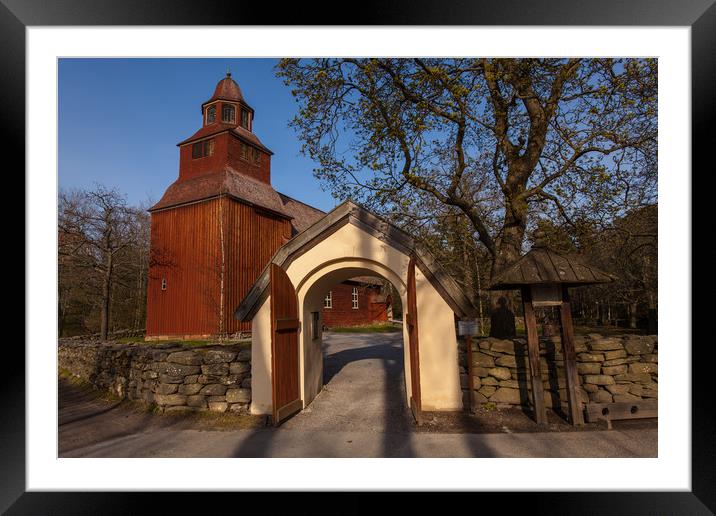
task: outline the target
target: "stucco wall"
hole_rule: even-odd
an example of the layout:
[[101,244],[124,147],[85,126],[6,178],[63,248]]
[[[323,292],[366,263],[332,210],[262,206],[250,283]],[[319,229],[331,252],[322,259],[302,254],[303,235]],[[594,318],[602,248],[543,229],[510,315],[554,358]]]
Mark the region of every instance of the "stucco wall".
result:
[[[320,347],[310,334],[311,311],[321,311],[325,293],[339,283],[353,277],[365,275],[380,276],[391,282],[399,293],[403,306],[407,306],[405,279],[410,258],[387,243],[348,223],[294,260],[286,271],[297,291],[301,329],[299,335],[301,394],[305,407],[315,398],[322,384],[322,356]],[[419,327],[419,353],[421,361],[421,394],[423,410],[458,410],[462,408],[453,312],[419,269],[416,274]],[[254,331],[253,340],[254,361],[259,360],[257,353],[261,352],[270,358],[270,300],[267,299],[255,316],[253,324],[268,324],[269,332],[260,335]],[[411,392],[407,330],[404,323],[403,337],[406,396]],[[270,368],[267,398],[255,379],[252,412],[258,413],[261,409],[258,400],[270,399]],[[255,370],[254,379],[259,375]]]

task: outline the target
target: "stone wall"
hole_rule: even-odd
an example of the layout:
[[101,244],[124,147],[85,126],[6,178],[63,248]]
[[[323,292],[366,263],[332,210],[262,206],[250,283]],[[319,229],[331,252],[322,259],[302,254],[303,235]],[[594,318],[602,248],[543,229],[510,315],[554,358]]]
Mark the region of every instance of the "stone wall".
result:
[[[590,334],[583,336],[574,336],[581,403],[597,402],[602,403],[643,400],[658,398],[658,363],[657,336],[622,335],[605,337],[598,334]],[[503,340],[473,337],[473,370],[476,406],[491,402],[498,406],[531,405],[531,387],[526,339]],[[560,337],[540,338],[540,360],[546,407],[566,407],[567,399],[565,375],[561,341]],[[467,407],[468,382],[465,338],[460,337],[459,358],[464,401]]]
[[58,367],[101,389],[107,389],[122,399],[139,400],[158,407],[163,411],[178,411],[209,410],[221,412],[248,412],[251,396],[251,351],[241,344],[208,346],[196,348],[190,348],[175,344],[128,344],[102,343],[72,339],[61,339],[58,346]]

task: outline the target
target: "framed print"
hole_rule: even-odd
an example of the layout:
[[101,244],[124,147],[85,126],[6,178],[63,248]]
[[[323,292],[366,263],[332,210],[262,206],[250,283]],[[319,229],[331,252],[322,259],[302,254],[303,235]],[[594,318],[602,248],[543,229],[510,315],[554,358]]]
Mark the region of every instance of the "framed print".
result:
[[[442,4],[432,1],[363,4],[349,20],[321,17],[336,6],[304,8],[189,1],[109,2],[0,0],[5,141],[18,161],[4,173],[23,175],[26,187],[26,348],[7,346],[1,448],[3,471],[0,508],[10,514],[46,512],[129,512],[144,509],[139,491],[163,491],[162,503],[179,508],[187,502],[176,491],[471,491],[460,496],[513,497],[541,513],[711,513],[716,506],[710,389],[711,345],[695,342],[692,321],[704,319],[692,287],[692,168],[703,167],[714,138],[716,8],[711,0],[614,2],[520,1]],[[491,285],[546,227],[554,254],[499,290]],[[509,188],[542,138],[535,175],[519,192]],[[248,425],[245,435],[191,421],[161,428],[158,417]],[[605,269],[604,280],[566,255],[586,253]],[[115,429],[80,425],[89,404]],[[129,196],[91,183],[121,178]],[[333,416],[307,422],[334,395]],[[550,117],[550,94],[559,113],[539,134],[540,116]],[[528,315],[523,303],[519,285],[533,284]],[[595,230],[606,216],[618,221],[612,233]],[[100,403],[81,396],[94,388],[106,394]],[[638,189],[640,210],[623,209]],[[345,344],[360,333],[362,354]],[[354,502],[361,512],[375,503],[359,496]],[[659,407],[660,420],[639,420],[639,411],[653,415]],[[636,239],[613,251],[625,233]],[[111,412],[133,402],[134,412]],[[474,206],[490,206],[490,217]]]

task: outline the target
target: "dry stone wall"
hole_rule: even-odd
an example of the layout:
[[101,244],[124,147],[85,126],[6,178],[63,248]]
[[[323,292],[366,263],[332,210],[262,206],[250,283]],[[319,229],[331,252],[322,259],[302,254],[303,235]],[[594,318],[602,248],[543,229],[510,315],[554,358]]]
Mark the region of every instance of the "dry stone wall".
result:
[[241,345],[221,345],[192,348],[183,347],[175,344],[117,344],[68,339],[58,342],[58,367],[100,389],[106,389],[123,399],[140,400],[158,407],[163,411],[193,411],[208,410],[220,412],[248,412],[251,396],[251,350]]
[[[575,337],[580,400],[584,404],[591,402],[599,403],[626,402],[658,398],[658,347],[657,336],[620,335],[607,337],[594,333]],[[475,404],[493,403],[498,406],[522,405],[526,406],[531,403],[531,387],[526,340],[521,338],[509,340],[472,337]],[[560,337],[540,338],[540,356],[542,380],[545,393],[545,404],[549,407],[566,407],[567,401],[565,373],[561,342]],[[466,343],[461,336],[459,358],[464,404],[468,402],[468,384]]]

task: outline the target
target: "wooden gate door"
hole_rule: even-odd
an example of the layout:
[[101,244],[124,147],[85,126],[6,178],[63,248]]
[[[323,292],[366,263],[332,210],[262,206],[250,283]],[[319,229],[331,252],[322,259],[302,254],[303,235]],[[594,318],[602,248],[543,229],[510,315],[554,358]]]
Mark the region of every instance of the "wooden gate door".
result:
[[415,262],[411,256],[408,267],[407,282],[407,304],[406,321],[408,330],[411,383],[410,407],[414,417],[418,425],[422,424],[420,380],[418,333],[417,300],[416,291]]
[[272,263],[270,267],[270,299],[272,334],[272,382],[273,424],[278,425],[288,417],[302,409],[302,401],[300,396],[299,375],[299,353],[298,338],[299,322],[297,308],[297,298],[295,290],[289,278],[283,269]]

